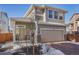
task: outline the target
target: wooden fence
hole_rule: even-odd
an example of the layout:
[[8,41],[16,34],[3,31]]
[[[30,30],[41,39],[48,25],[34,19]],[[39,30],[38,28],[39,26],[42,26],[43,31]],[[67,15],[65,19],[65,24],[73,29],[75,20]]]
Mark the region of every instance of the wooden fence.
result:
[[79,42],[79,34],[68,34],[64,37],[66,37],[66,40],[71,41],[75,39],[76,42]]
[[8,41],[12,41],[13,39],[13,34],[11,33],[0,33],[0,43],[4,43]]

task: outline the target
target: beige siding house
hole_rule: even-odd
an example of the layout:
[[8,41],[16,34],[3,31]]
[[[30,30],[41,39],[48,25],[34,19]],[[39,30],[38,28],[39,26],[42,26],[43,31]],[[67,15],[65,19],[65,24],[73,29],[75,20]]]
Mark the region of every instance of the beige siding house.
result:
[[79,13],[74,13],[70,20],[70,25],[69,25],[71,29],[70,30],[70,31],[75,32],[75,31],[79,31]]
[[[53,42],[64,41],[65,40],[64,37],[65,32],[66,28],[64,19],[65,17],[65,13],[66,13],[68,12],[62,9],[52,7],[46,6],[41,6],[31,5],[27,12],[25,13],[24,17],[15,17],[11,18],[11,23],[12,27],[11,25],[12,32],[14,33],[14,41],[23,41],[27,39],[25,39],[26,35],[29,36],[30,34],[30,32],[34,32],[35,36],[37,33],[37,31],[36,26],[38,26],[34,24],[37,23],[40,30],[41,40],[35,39],[35,42],[39,42],[37,43],[42,42]],[[30,41],[29,39],[28,41]],[[18,38],[20,39],[17,39]]]

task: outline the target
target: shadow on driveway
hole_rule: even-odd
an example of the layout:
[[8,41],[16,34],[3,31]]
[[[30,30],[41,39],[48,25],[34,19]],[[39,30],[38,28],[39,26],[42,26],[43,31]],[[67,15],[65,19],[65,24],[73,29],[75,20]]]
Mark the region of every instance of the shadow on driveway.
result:
[[64,54],[69,55],[79,55],[79,45],[74,44],[70,43],[60,43],[58,44],[53,44],[51,45],[52,47],[62,51]]

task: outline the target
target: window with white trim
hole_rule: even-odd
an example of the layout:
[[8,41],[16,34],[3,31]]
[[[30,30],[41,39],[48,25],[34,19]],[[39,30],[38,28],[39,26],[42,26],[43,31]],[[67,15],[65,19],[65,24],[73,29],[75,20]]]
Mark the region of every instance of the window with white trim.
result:
[[48,18],[53,18],[52,10],[48,10]]
[[63,20],[63,16],[59,16],[59,20]]
[[58,19],[58,12],[56,11],[54,11],[54,19]]

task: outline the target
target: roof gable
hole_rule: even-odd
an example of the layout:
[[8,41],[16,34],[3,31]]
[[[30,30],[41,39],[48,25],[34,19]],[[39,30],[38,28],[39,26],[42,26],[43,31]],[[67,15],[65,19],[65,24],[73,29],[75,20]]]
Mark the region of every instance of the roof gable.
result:
[[67,13],[67,11],[59,8],[52,7],[44,5],[42,6],[31,5],[27,12],[26,12],[24,16],[28,16],[31,11],[35,8],[46,9],[57,10],[58,10],[64,13]]
[[75,20],[79,21],[79,13],[74,13],[70,19],[71,23],[72,22]]

